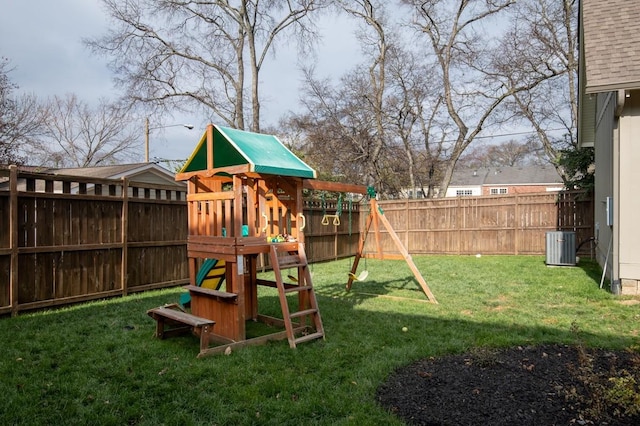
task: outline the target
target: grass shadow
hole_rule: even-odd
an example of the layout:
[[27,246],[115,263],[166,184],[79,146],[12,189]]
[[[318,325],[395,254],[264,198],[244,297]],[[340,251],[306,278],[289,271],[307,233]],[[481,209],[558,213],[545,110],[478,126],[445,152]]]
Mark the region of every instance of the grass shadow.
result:
[[[541,266],[538,257],[492,258],[484,255],[482,259],[454,257],[421,257],[415,259],[440,304],[420,303],[383,297],[409,295],[417,301],[427,299],[411,275],[394,263],[369,263],[369,278],[347,293],[344,264],[316,265],[314,283],[327,338],[302,344],[292,351],[285,341],[242,349],[229,356],[219,355],[197,360],[198,339],[189,335],[165,340],[153,339],[154,321],[145,314],[148,309],[177,301],[183,289],[179,287],[52,310],[30,313],[0,320],[0,344],[4,349],[0,360],[1,390],[0,415],[1,424],[25,424],[24,419],[43,419],[64,424],[323,424],[401,424],[395,417],[378,406],[374,392],[393,370],[418,359],[464,352],[474,348],[576,342],[570,324],[578,324],[585,345],[616,349],[638,345],[638,307],[618,305],[609,294],[598,289],[592,274],[579,268],[552,269]],[[259,290],[259,312],[274,316],[280,312],[279,300],[274,289]]]

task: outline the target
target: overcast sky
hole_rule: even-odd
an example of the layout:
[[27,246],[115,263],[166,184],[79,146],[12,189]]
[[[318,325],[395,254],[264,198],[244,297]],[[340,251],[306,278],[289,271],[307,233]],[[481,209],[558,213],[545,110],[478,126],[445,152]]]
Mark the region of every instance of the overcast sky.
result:
[[[19,86],[17,93],[33,93],[43,98],[56,95],[62,96],[73,92],[80,99],[91,104],[101,97],[114,99],[117,95],[112,82],[112,77],[105,60],[92,55],[82,43],[82,39],[99,36],[104,33],[108,21],[98,0],[0,0],[0,56],[8,58],[14,71],[10,73],[10,79]],[[281,48],[276,59],[269,58],[263,69],[261,76],[262,107],[263,125],[275,125],[280,116],[290,110],[296,111],[301,74],[298,69],[296,51]],[[318,53],[318,77],[338,77],[357,63],[359,59],[359,49],[353,34],[355,26],[353,21],[333,17],[320,22],[323,40]],[[199,117],[181,116],[164,124],[188,123],[196,126],[195,130],[174,127],[152,131],[150,157],[173,159],[187,158],[195,147],[207,123]],[[132,160],[142,161],[144,153],[143,119],[141,119],[140,158]]]

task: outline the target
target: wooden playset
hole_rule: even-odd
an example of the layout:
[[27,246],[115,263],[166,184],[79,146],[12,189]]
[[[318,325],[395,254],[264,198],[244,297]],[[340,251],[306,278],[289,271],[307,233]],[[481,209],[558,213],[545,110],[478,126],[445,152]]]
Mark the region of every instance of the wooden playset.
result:
[[[151,309],[147,313],[156,320],[156,336],[161,338],[190,331],[200,337],[200,356],[230,351],[238,347],[286,338],[293,349],[301,342],[324,338],[324,330],[305,251],[304,240],[305,217],[303,213],[303,189],[368,194],[365,186],[316,181],[316,172],[291,152],[274,136],[247,132],[219,126],[209,125],[195,150],[176,178],[189,184],[187,197],[189,230],[187,245],[190,280],[189,290],[190,314],[176,304]],[[282,317],[278,318],[258,313],[257,286],[268,286],[277,288]],[[364,246],[366,235],[372,223],[377,233],[380,220],[403,247],[372,196],[371,212],[359,245],[351,275],[355,274]],[[247,339],[246,324],[247,320],[260,321],[278,327],[278,332]],[[258,257],[267,255],[274,272],[275,282],[257,278]],[[424,280],[406,252],[400,249],[430,301],[435,301]],[[207,262],[223,274],[202,273],[202,265]],[[297,276],[286,275],[292,282],[283,281],[283,270],[297,270]],[[298,296],[296,306],[290,306],[289,294]],[[349,278],[347,289],[351,288],[353,279]]]

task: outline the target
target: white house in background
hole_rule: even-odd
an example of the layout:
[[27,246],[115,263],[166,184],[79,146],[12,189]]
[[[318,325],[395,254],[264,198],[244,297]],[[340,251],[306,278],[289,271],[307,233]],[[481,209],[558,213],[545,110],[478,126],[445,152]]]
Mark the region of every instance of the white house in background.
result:
[[482,186],[488,173],[489,173],[488,169],[455,169],[445,196],[448,197],[473,196],[478,196],[482,195]]
[[[44,175],[52,175],[69,176],[90,179],[101,179],[120,180],[126,177],[131,183],[160,185],[182,191],[186,190],[186,186],[184,182],[176,182],[174,173],[154,163],[134,163],[130,164],[76,168],[52,168],[20,167],[22,170],[35,173],[40,173]],[[36,192],[45,192],[44,181],[36,180],[35,185]],[[18,184],[18,190],[26,190],[26,185],[24,179],[19,179]],[[53,188],[54,192],[62,192],[62,184],[57,181]],[[76,182],[71,184],[71,193],[77,193],[79,186]],[[94,184],[88,184],[86,190],[89,194],[94,193]],[[0,189],[8,185],[8,178],[4,182],[0,180]],[[121,195],[118,189],[116,195]],[[130,188],[130,196],[133,192]]]
[[640,226],[637,219],[640,208],[640,197],[637,192],[640,174],[640,0],[581,0],[580,5],[579,32],[580,38],[579,91],[579,116],[578,141],[581,146],[595,148],[595,236],[597,247],[597,259],[611,280],[613,292],[631,295],[640,295]]
[[497,167],[473,169],[457,169],[454,173],[450,184],[447,190],[446,197],[474,196],[485,195],[499,195],[533,193],[561,191],[564,187],[563,181],[553,166],[525,166],[515,167]]
[[45,169],[41,172],[59,175],[64,175],[90,178],[111,179],[121,179],[127,177],[131,182],[164,185],[175,185],[181,187],[185,187],[184,183],[175,181],[175,174],[155,163],[139,163],[115,165],[78,168],[71,168]]

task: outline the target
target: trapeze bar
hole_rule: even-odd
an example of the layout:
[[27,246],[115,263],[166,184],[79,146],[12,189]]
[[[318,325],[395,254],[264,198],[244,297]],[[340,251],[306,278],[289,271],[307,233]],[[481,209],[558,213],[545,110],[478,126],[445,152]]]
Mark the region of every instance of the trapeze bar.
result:
[[340,219],[339,215],[333,215],[325,214],[322,219],[321,223],[323,224],[321,225],[329,225],[329,219],[332,218],[333,218],[333,225],[335,226],[339,226],[340,224]]

